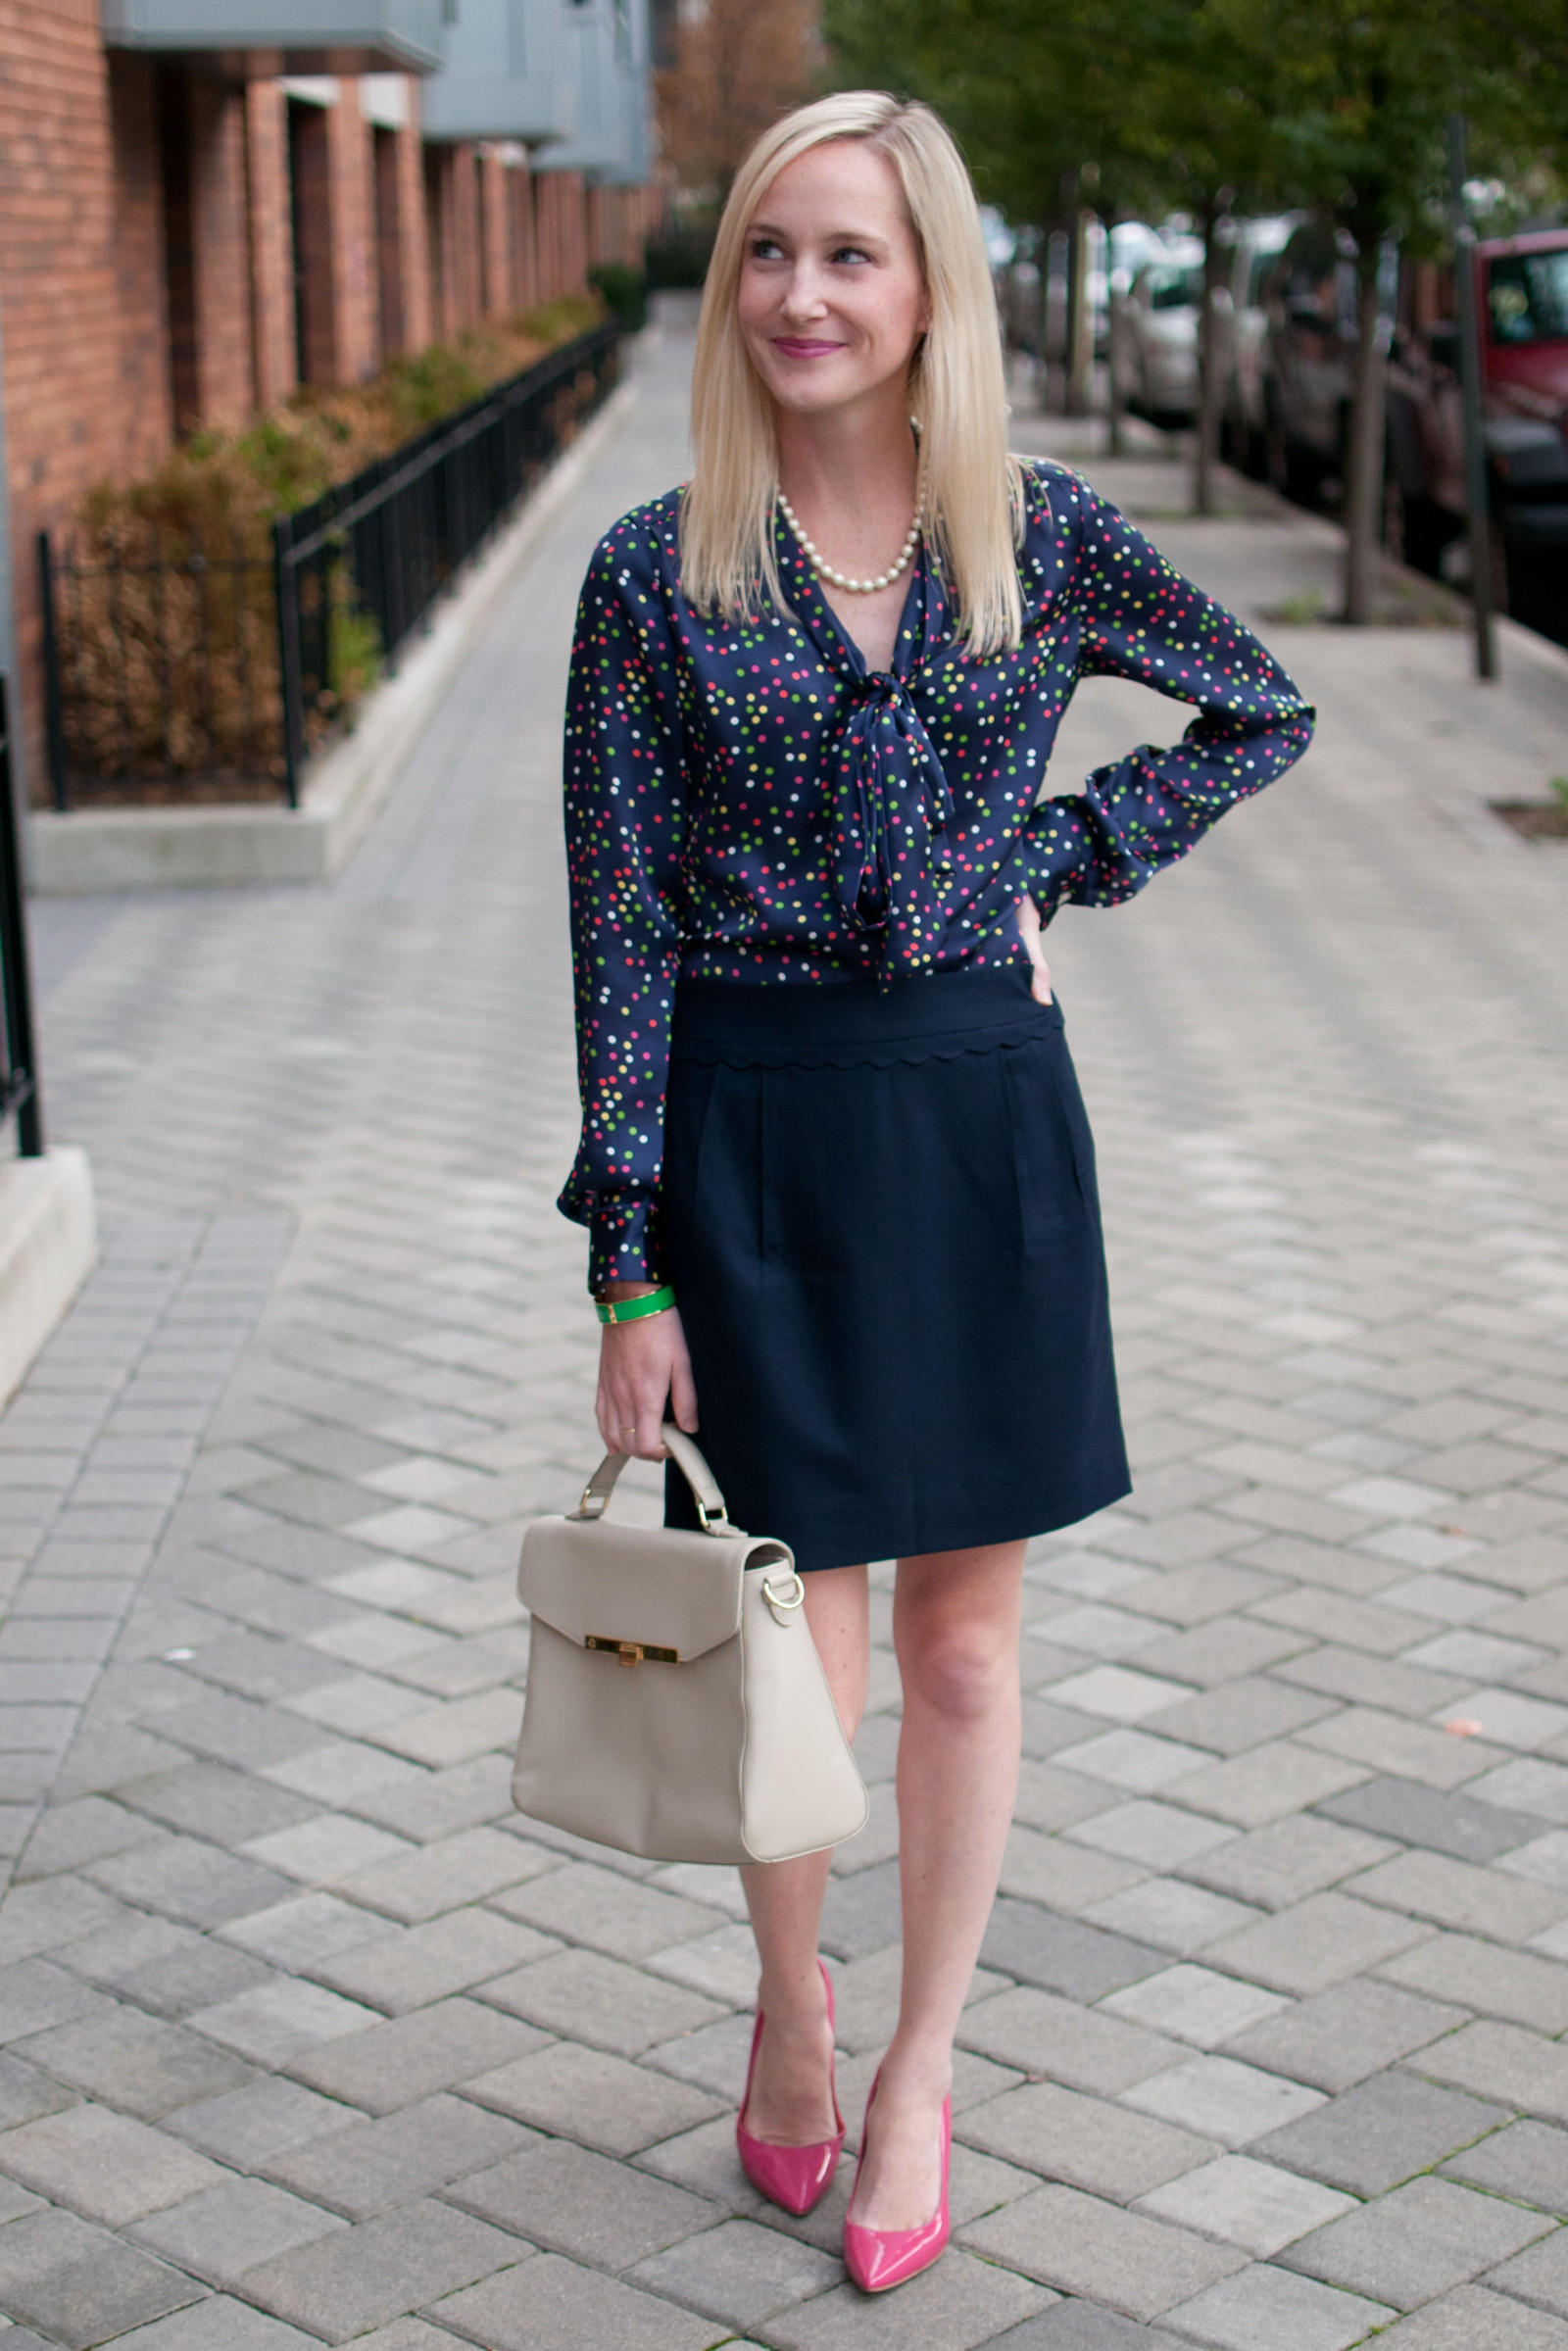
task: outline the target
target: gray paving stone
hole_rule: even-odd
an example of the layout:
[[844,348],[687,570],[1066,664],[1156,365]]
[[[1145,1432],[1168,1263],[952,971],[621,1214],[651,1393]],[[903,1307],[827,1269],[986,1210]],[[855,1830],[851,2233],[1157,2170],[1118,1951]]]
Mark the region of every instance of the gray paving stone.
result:
[[216,2287],[234,2287],[249,2270],[298,2246],[315,2241],[345,2226],[336,2216],[260,2180],[241,2180],[205,2191],[178,2206],[141,2221],[130,2229],[136,2239]]
[[629,2155],[704,2121],[729,2103],[690,2084],[577,2044],[558,2042],[465,2082],[466,2094],[516,2119],[613,2156]]
[[1181,1962],[1110,1995],[1102,2004],[1106,2011],[1204,2048],[1215,2047],[1263,2018],[1277,2013],[1288,2004],[1282,1996],[1191,1962]]
[[1079,1822],[1067,1831],[1068,1836],[1107,1853],[1153,1868],[1169,1869],[1227,1840],[1232,1834],[1225,1826],[1172,1804],[1137,1798]]
[[1059,1918],[1039,1905],[999,1896],[982,1946],[982,1962],[1038,1988],[1064,1993],[1076,1999],[1092,2000],[1164,1967],[1166,1954],[1073,1920]]
[[333,2343],[361,2334],[509,2267],[527,2255],[518,2240],[450,2208],[424,2198],[352,2229],[341,2229],[250,2270],[245,2278],[245,2295],[270,2313]]
[[1053,2297],[1024,2278],[950,2248],[938,2264],[893,2294],[868,2298],[848,2282],[792,2309],[767,2324],[766,2338],[781,2351],[881,2351],[881,2347],[916,2342],[926,2351],[969,2351],[1013,2330],[1013,2323],[1048,2305]]
[[1373,1781],[1320,1803],[1316,1808],[1324,1816],[1365,1831],[1473,1861],[1489,1861],[1539,1835],[1538,1823],[1528,1813],[1514,1812],[1463,1793],[1441,1791],[1410,1781],[1387,1778]]
[[[316,2339],[226,2296],[214,2296],[118,2339],[118,2345],[128,2347],[128,2351],[310,2351]],[[18,2351],[26,2351],[26,2345],[18,2345]]]
[[1460,2002],[1479,2012],[1532,2028],[1554,2036],[1568,2030],[1568,1966],[1552,1959],[1504,1948],[1468,1935],[1439,1935],[1388,1962],[1382,1972],[1394,1981],[1440,1999]]
[[1499,1940],[1519,1941],[1568,1917],[1568,1888],[1544,1887],[1429,1851],[1412,1850],[1359,1875],[1348,1889],[1363,1898],[1447,1927],[1489,1935]]
[[1568,2132],[1525,2119],[1512,2124],[1450,2159],[1442,2169],[1446,2176],[1568,2219]]
[[[584,1863],[571,1863],[526,1884],[513,1886],[494,1906],[543,1932],[603,1950],[612,1957],[634,1961],[723,1925],[720,1914],[628,1881],[618,1873]],[[863,1877],[836,1884],[859,1886]]]
[[66,2351],[82,2351],[199,2299],[203,2289],[193,2281],[105,2230],[64,2212],[46,2210],[15,2221],[0,2231],[0,2306],[23,2322],[32,2322]]
[[1506,2117],[1504,2108],[1446,2090],[1407,2075],[1392,2073],[1377,2076],[1255,2143],[1252,2153],[1359,2196],[1376,2196],[1482,2137]]
[[1037,2078],[1049,2077],[1072,2088],[1113,2097],[1131,2083],[1184,2061],[1183,2044],[1140,2026],[1035,1988],[1020,1986],[992,1996],[964,2011],[958,2030],[958,2044]]
[[1420,1997],[1375,1979],[1359,1978],[1303,2000],[1235,2036],[1226,2046],[1233,2055],[1331,2092],[1343,2091],[1399,2059],[1421,2050],[1465,2021],[1465,2010]]
[[1271,1677],[1258,1676],[1231,1683],[1224,1688],[1175,1701],[1146,1718],[1148,1728],[1155,1734],[1232,1756],[1280,1738],[1331,1712],[1331,1702],[1304,1690],[1285,1687]]
[[533,2243],[599,2268],[620,2271],[710,2226],[721,2217],[722,2206],[565,2140],[537,2142],[463,2179],[449,2190],[450,2199],[479,2217],[524,2235]]
[[[675,2036],[646,2051],[647,2066],[710,2091],[738,2107],[743,2094],[753,2030],[753,2017],[749,2014],[724,2017],[720,2021]],[[845,2070],[846,2084],[854,2081],[856,2064]],[[969,2064],[976,2067],[984,2061],[969,2059]],[[865,2057],[856,2062],[863,2068]]]
[[1093,2299],[1135,2319],[1153,2320],[1243,2266],[1246,2255],[1066,2187],[1053,2183],[963,2229],[963,2243],[985,2257],[1061,2290]]
[[1394,2351],[1568,2351],[1568,2324],[1482,2286],[1465,2285],[1402,2321],[1379,2339]]
[[88,2218],[117,2228],[225,2181],[225,2172],[175,2138],[88,2102],[0,2134],[0,2173]]
[[259,2064],[280,2064],[303,2050],[355,2033],[375,2021],[378,2013],[312,1984],[275,1978],[230,2000],[194,2013],[189,2020],[191,2028]]
[[375,1939],[356,1942],[311,1963],[311,1974],[330,1987],[395,2015],[481,1984],[492,1988],[511,1972],[559,1948],[552,1938],[483,1909],[468,1907],[411,1928],[386,1933],[384,1920],[377,1919]]
[[181,2108],[164,2118],[167,2130],[225,2163],[249,2170],[264,2164],[270,2157],[360,2119],[359,2112],[277,2076],[263,2076],[236,2090]]
[[1261,2260],[1355,2207],[1350,2197],[1244,2155],[1231,2153],[1154,2189],[1138,2200],[1137,2209],[1152,2216],[1236,2244]]
[[749,2327],[841,2280],[842,2262],[768,2227],[738,2217],[643,2259],[628,2275],[628,2282],[738,2327]]
[[1447,2180],[1421,2177],[1291,2245],[1280,2257],[1287,2266],[1398,2309],[1410,2309],[1477,2277],[1555,2228],[1555,2222],[1493,2195],[1478,2194]]
[[1259,1916],[1255,1909],[1170,1878],[1154,1878],[1092,1905],[1082,1914],[1085,1922],[1179,1956],[1188,1956]]
[[1216,2150],[1211,2140],[1055,2084],[1024,2084],[966,2111],[956,2126],[965,2142],[1005,2160],[1118,2202],[1128,2202],[1161,2182],[1210,2160]]
[[1264,1827],[1185,1864],[1180,1874],[1200,1885],[1260,1907],[1280,1909],[1344,1881],[1390,1856],[1396,1848],[1388,1841],[1305,1814]]
[[[575,1950],[542,1958],[485,1984],[481,1996],[488,2002],[540,2027],[627,2057],[635,2057],[679,2034],[701,2041],[703,2031],[726,2015],[720,2003],[594,1952]],[[749,2044],[752,2028],[750,2015],[741,2020],[742,2038]]]
[[294,2078],[326,2094],[377,2114],[390,2113],[430,2094],[483,2077],[539,2047],[543,2034],[473,2000],[456,1997],[301,2052],[287,2068]]
[[1212,1964],[1283,1992],[1305,1996],[1322,1991],[1430,1938],[1430,1929],[1337,1891],[1325,1891],[1221,1937],[1204,1954]]
[[1122,2091],[1121,2102],[1234,2149],[1241,2147],[1322,2104],[1322,2093],[1231,2058],[1205,2054]]
[[121,2351],[310,2351],[316,2339],[226,2296],[216,2296],[118,2338]]
[[731,2337],[727,2323],[708,2320],[550,2253],[529,2260],[526,2275],[507,2270],[482,2284],[434,2304],[433,2315],[466,2338],[498,2351],[592,2351],[611,2342],[620,2351],[700,2351]]
[[125,2008],[112,2014],[39,2033],[19,2047],[20,2056],[63,2082],[151,2122],[178,2107],[237,2086],[250,2078],[251,2067],[198,2034]]
[[835,1874],[830,1880],[823,1910],[819,1941],[822,1949],[847,1962],[883,1948],[897,1940],[901,1931],[900,1887],[897,1862],[891,1860],[846,1877]]
[[1466,2026],[1420,2054],[1414,2062],[1424,2074],[1484,2098],[1494,2098],[1546,2120],[1568,2124],[1568,2049],[1518,2027],[1483,2020]]
[[68,2021],[112,2012],[112,2005],[73,1976],[46,1959],[22,1960],[0,1972],[0,2042],[9,2043]]
[[1568,2232],[1559,2228],[1553,2234],[1513,2257],[1489,2274],[1488,2282],[1499,2290],[1568,2320]]
[[1186,1774],[1171,1785],[1171,1796],[1202,1813],[1211,1813],[1236,1829],[1259,1829],[1366,1779],[1366,1768],[1289,1739],[1269,1739],[1268,1743]]
[[234,1943],[282,1969],[312,1970],[318,1962],[358,1944],[385,1937],[390,1931],[386,1919],[325,1892],[317,1891],[299,1895],[226,1924],[220,1932],[224,1941]]
[[171,1836],[93,1864],[85,1874],[107,1890],[127,1901],[197,1927],[211,1927],[278,1899],[289,1890],[288,1880],[196,1838]]
[[397,2204],[446,2187],[533,2144],[535,2136],[520,2126],[460,2098],[439,2094],[371,2123],[345,2117],[345,2126],[274,2154],[265,2165],[270,2180],[353,2221],[365,2221]]
[[1261,2263],[1202,2292],[1179,2308],[1166,2313],[1165,2323],[1173,2331],[1217,2351],[1341,2351],[1361,2340],[1394,2314],[1386,2307]]
[[488,1827],[477,1825],[414,1851],[380,1861],[344,1876],[337,1886],[342,1895],[407,1923],[417,1922],[488,1896],[535,1876],[546,1866],[534,1849],[519,1839]]
[[145,1918],[64,1947],[56,1954],[56,1964],[154,2014],[177,2020],[270,1981],[270,1971],[257,1959],[196,1931],[163,1919]]
[[1160,2328],[1147,2327],[1091,2302],[1078,2299],[1058,2299],[1035,2318],[994,2339],[998,2351],[1170,2351],[1177,2339]]

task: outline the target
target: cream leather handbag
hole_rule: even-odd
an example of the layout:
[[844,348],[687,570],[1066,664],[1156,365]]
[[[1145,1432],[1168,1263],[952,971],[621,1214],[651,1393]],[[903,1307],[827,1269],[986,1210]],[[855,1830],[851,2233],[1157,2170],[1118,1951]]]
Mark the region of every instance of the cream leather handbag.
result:
[[693,1490],[702,1532],[612,1524],[605,1512],[627,1455],[612,1452],[595,1473],[575,1513],[539,1519],[526,1529],[518,1574],[518,1595],[533,1617],[526,1701],[513,1783],[514,1800],[521,1813],[628,1853],[657,1860],[727,1864],[782,1860],[836,1844],[863,1828],[869,1802],[835,1708],[804,1611],[805,1587],[784,1543],[747,1536],[726,1521],[723,1499],[700,1451],[678,1429],[665,1424],[662,1439]]

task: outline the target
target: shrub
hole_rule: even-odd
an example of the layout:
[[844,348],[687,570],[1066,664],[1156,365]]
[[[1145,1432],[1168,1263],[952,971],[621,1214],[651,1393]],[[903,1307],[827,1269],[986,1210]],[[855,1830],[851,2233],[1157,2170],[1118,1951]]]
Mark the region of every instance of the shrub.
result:
[[[392,361],[370,383],[327,392],[307,388],[234,434],[195,433],[139,482],[97,486],[83,498],[58,578],[59,650],[69,766],[76,776],[122,779],[131,786],[200,774],[216,785],[281,774],[281,733],[270,524],[404,444],[605,317],[606,297],[564,297],[514,319],[474,328],[455,342]],[[383,652],[374,623],[357,603],[348,566],[332,565],[325,685],[306,719],[311,746],[353,712],[378,675]]]

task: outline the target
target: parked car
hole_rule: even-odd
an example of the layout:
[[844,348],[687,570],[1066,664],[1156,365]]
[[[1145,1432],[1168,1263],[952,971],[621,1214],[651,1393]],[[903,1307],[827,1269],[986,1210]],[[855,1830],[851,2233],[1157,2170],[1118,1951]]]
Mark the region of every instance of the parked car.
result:
[[1197,333],[1203,282],[1202,246],[1197,239],[1183,235],[1138,265],[1126,293],[1111,295],[1110,325],[1117,386],[1126,406],[1168,429],[1189,422],[1196,411],[1198,386]]
[[[1517,617],[1568,642],[1568,227],[1477,242],[1474,263],[1496,600]],[[1309,502],[1339,492],[1348,445],[1356,334],[1354,251],[1318,222],[1296,230],[1263,280],[1267,324],[1262,354],[1263,453],[1267,473],[1286,494]],[[1390,350],[1384,524],[1389,549],[1420,569],[1462,575],[1466,503],[1456,332],[1451,320],[1418,331],[1398,314],[1396,273],[1385,272]]]
[[1263,293],[1271,269],[1300,221],[1298,215],[1244,220],[1236,223],[1228,284],[1229,300],[1218,309],[1221,325],[1220,365],[1225,378],[1221,412],[1221,448],[1228,463],[1260,476],[1266,464],[1265,351],[1268,321]]

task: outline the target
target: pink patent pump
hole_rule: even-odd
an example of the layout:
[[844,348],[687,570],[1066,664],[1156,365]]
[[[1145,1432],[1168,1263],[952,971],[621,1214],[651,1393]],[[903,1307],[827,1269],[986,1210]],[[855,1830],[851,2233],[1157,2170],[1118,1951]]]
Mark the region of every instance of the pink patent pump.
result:
[[[844,2258],[850,2277],[862,2291],[875,2294],[897,2286],[933,2265],[947,2246],[951,2230],[949,2189],[952,2110],[951,2097],[944,2100],[941,2115],[941,2182],[937,2210],[929,2221],[911,2229],[877,2230],[847,2221],[844,2232]],[[866,2108],[867,2125],[881,2074],[873,2082]],[[857,2184],[864,2159],[866,2129],[863,2123]]]
[[[737,2150],[745,2176],[760,2192],[793,2216],[802,2217],[817,2204],[830,2186],[844,2142],[845,2127],[829,2075],[837,2133],[829,2139],[805,2145],[780,2145],[758,2139],[744,2127],[764,2021],[760,2007],[754,2030],[745,2091],[736,2126]],[[819,1960],[826,1996],[830,2030],[835,2022],[832,1984]]]

